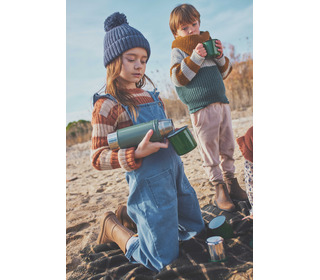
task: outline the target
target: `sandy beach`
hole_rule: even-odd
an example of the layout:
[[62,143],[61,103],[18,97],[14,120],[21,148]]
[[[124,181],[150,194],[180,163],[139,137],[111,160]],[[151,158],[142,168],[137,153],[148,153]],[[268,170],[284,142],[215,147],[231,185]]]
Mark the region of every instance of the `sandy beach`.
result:
[[[80,252],[86,245],[95,244],[99,231],[99,222],[104,212],[116,210],[119,204],[126,204],[128,193],[128,187],[123,169],[119,169],[108,171],[98,171],[93,168],[90,162],[90,149],[91,141],[80,143],[66,148],[66,259],[66,268],[67,278],[68,280],[73,271],[81,262]],[[184,164],[186,174],[191,184],[194,188],[197,194],[200,205],[202,207],[210,202],[215,193],[214,188],[210,185],[202,167],[202,162],[197,148],[182,157]],[[253,123],[252,107],[242,112],[236,111],[232,112],[234,137],[242,136]],[[243,158],[236,143],[235,155],[236,175],[242,188],[244,189]],[[180,127],[187,124],[192,132],[192,128],[189,117],[178,121],[173,120],[176,127]]]

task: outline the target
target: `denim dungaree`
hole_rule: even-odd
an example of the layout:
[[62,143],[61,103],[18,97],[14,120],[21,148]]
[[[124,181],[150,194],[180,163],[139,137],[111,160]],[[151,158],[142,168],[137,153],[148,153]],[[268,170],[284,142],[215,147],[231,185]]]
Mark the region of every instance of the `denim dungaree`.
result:
[[[203,230],[205,226],[202,217],[197,197],[184,172],[183,163],[170,144],[167,149],[161,149],[155,153],[143,158],[141,167],[136,170],[126,173],[126,179],[129,185],[129,195],[127,205],[128,214],[137,225],[138,237],[130,245],[126,253],[126,257],[132,262],[137,262],[142,264],[148,268],[155,271],[159,271],[165,266],[169,264],[179,256],[179,240],[187,240]],[[155,90],[152,92],[148,91],[154,101],[150,103],[138,105],[138,116],[136,122],[127,107],[122,105],[132,120],[133,124],[137,124],[150,121],[156,119],[163,119],[167,118],[165,114],[164,109],[158,97],[159,93]],[[114,97],[108,94],[107,96],[117,102]]]

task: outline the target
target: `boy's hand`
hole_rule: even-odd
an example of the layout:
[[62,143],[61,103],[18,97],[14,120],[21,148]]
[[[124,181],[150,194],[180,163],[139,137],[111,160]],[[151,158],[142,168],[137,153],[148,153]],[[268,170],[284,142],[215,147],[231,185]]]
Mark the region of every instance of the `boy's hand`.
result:
[[217,57],[215,58],[221,58],[223,54],[223,48],[222,44],[220,40],[216,40],[216,44],[215,45],[218,49],[218,50],[220,53],[221,54]]
[[208,54],[207,53],[202,43],[198,43],[195,49],[196,53],[202,57],[204,57]]
[[147,133],[143,139],[139,144],[136,150],[135,149],[134,157],[137,159],[145,157],[151,154],[156,152],[161,148],[168,148],[168,141],[166,138],[165,143],[157,142],[150,142],[150,139],[153,134],[153,130],[150,129]]

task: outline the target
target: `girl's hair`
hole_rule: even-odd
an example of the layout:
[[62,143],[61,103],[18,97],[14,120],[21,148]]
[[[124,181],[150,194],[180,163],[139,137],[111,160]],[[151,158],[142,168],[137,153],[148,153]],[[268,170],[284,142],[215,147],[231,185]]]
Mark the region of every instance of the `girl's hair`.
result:
[[192,5],[188,4],[183,4],[178,6],[173,9],[170,15],[169,24],[171,30],[174,36],[175,35],[176,35],[177,30],[179,29],[180,25],[185,24],[190,24],[194,22],[197,19],[200,25],[200,15],[198,11]]
[[[117,79],[120,75],[122,63],[122,55],[120,55],[107,65],[107,74],[106,89],[106,93],[110,94],[117,99],[118,103],[118,110],[120,110],[121,104],[128,106],[129,110],[136,121],[137,115],[137,107],[135,103],[132,99],[132,95],[125,90],[126,89],[121,88],[121,85]],[[147,79],[152,85],[155,89],[155,86],[151,80],[148,76],[144,74],[144,75],[138,83],[136,83],[137,88],[142,88],[146,83]]]

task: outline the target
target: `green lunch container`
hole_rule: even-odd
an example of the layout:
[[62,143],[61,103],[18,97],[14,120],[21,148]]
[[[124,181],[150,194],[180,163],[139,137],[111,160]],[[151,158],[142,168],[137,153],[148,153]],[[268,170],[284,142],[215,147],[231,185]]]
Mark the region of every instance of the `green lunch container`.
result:
[[197,145],[197,144],[190,131],[187,126],[185,126],[175,131],[170,133],[167,137],[169,141],[172,145],[178,155],[183,155],[193,150]]
[[211,236],[216,235],[223,237],[224,239],[228,239],[233,237],[233,230],[231,225],[226,221],[226,217],[222,215],[220,215],[211,220],[209,224],[208,225],[209,233]]
[[215,44],[217,39],[211,39],[203,43],[204,48],[206,49],[207,55],[206,57],[214,57],[214,58],[219,56],[220,55],[220,51],[219,53],[218,49]]

